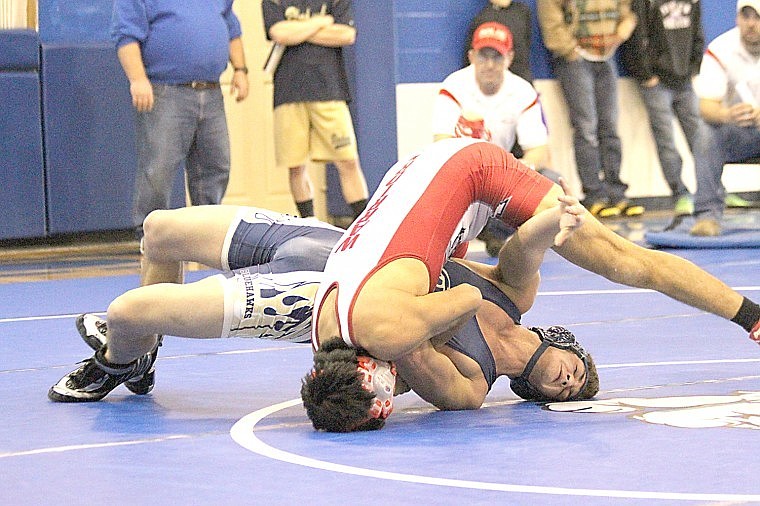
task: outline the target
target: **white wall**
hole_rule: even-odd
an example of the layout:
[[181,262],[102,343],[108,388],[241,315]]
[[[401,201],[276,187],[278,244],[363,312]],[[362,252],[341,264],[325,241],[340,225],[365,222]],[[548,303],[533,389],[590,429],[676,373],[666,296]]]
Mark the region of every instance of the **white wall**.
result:
[[[619,81],[619,133],[622,141],[623,157],[620,178],[629,185],[628,197],[666,196],[671,193],[662,175],[646,111],[633,81],[622,77]],[[432,140],[431,123],[433,100],[439,88],[439,83],[412,83],[396,85],[397,112],[398,154],[401,159]],[[554,80],[539,80],[534,83],[539,92],[550,135],[550,148],[553,168],[569,181],[576,194],[580,195],[580,182],[576,174],[572,143],[572,133],[567,116],[567,109],[558,83]],[[734,166],[726,167],[723,178],[727,190],[731,192],[760,190],[760,166]],[[679,127],[677,133],[677,146],[684,160],[683,171],[684,182],[692,193],[696,188],[693,160]]]

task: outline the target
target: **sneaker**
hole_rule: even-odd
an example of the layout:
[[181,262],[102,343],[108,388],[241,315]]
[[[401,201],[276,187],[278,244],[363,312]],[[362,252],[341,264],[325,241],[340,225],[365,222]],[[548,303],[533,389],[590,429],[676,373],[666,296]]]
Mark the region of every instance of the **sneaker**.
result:
[[598,216],[601,211],[609,206],[608,202],[603,200],[599,200],[594,202],[587,206],[588,211],[594,216]]
[[105,349],[101,349],[92,357],[82,362],[80,367],[65,376],[49,389],[48,395],[49,399],[56,402],[92,402],[99,401],[120,384],[132,379],[141,378],[152,368],[156,355],[155,351],[144,355],[131,363],[124,365],[109,364],[104,358]]
[[718,221],[713,218],[703,218],[697,220],[690,230],[689,234],[693,236],[708,237],[717,236],[721,234],[721,227]]
[[689,215],[693,214],[694,208],[693,199],[691,195],[685,194],[678,198],[675,204],[674,209],[674,214],[677,216],[682,216]]
[[623,215],[629,217],[639,216],[643,214],[645,210],[644,206],[632,204],[628,199],[622,199],[613,205],[603,208],[598,213],[598,218],[608,218]]
[[730,194],[726,194],[724,201],[726,207],[731,208],[744,208],[751,207],[751,203],[738,195],[729,193]]
[[[82,314],[77,317],[76,322],[76,326],[79,333],[82,338],[88,346],[97,352],[106,344],[107,324],[106,320],[91,314]],[[157,357],[158,349],[162,343],[162,336],[158,336],[158,341],[156,347],[150,353],[152,356],[152,363],[150,369],[140,376],[125,381],[125,386],[132,392],[138,395],[144,395],[148,393],[153,389],[155,382],[155,369],[153,365]]]

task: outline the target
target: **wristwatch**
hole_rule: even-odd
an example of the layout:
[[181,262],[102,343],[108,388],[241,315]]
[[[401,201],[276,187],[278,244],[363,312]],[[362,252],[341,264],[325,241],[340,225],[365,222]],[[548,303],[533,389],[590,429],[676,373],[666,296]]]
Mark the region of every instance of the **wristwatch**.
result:
[[234,71],[237,72],[243,72],[244,74],[248,74],[248,70],[247,66],[242,66],[244,67],[233,67]]

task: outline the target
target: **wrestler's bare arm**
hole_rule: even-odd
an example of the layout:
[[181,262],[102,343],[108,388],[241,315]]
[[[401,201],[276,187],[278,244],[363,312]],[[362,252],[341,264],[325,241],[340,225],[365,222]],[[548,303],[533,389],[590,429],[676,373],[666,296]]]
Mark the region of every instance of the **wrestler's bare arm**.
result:
[[[500,251],[497,274],[501,282],[512,288],[519,296],[515,302],[523,313],[529,309],[535,297],[540,279],[539,268],[544,258],[546,250],[553,246],[562,244],[582,226],[586,212],[576,198],[570,195],[561,195],[557,199],[559,205],[539,212],[518,228],[516,232],[506,243]],[[560,181],[565,189],[564,181]]]
[[476,370],[471,378],[459,370],[448,356],[436,350],[430,342],[425,342],[411,352],[399,358],[395,362],[399,376],[405,381],[408,386],[424,400],[443,410],[478,409],[482,404],[487,393],[487,385],[477,364],[473,363]]
[[446,291],[429,293],[429,276],[423,263],[419,260],[404,258],[392,262],[375,273],[362,289],[353,310],[354,336],[356,343],[375,357],[385,360],[393,360],[414,349],[423,342],[461,325],[475,314],[482,300],[481,292],[474,286],[463,284]]

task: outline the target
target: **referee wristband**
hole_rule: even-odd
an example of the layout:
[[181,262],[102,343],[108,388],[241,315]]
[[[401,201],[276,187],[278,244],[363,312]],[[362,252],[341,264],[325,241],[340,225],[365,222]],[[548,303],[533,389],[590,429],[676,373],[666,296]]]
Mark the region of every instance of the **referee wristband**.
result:
[[248,74],[248,70],[247,66],[242,66],[244,67],[233,67],[234,71],[237,72],[243,72],[244,74]]

